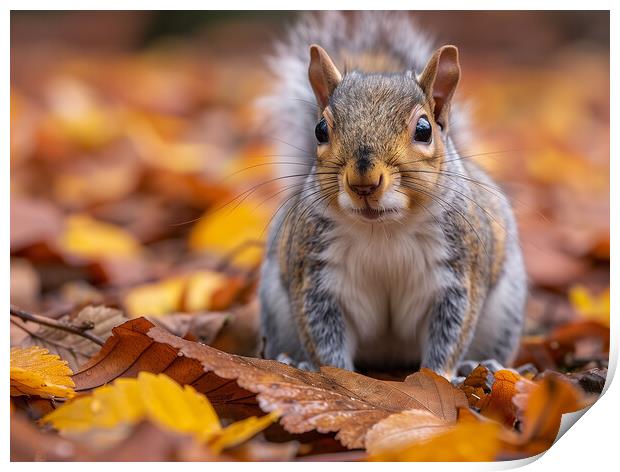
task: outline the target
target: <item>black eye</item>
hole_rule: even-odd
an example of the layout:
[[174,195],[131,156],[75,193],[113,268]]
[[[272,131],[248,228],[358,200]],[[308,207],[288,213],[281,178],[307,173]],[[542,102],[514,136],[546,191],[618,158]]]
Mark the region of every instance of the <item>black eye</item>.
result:
[[318,123],[315,128],[315,135],[318,143],[323,144],[328,143],[329,139],[328,134],[328,126],[324,117]]
[[418,119],[415,130],[414,135],[414,141],[419,142],[426,143],[430,143],[432,138],[432,129],[431,125],[426,116],[423,116]]

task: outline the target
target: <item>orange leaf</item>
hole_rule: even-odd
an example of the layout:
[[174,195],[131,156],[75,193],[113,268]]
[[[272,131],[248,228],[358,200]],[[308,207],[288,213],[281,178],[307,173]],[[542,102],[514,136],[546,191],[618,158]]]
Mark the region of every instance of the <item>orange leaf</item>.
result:
[[518,393],[514,397],[513,401],[518,410],[518,416],[522,422],[522,431],[517,448],[529,455],[536,455],[550,448],[558,435],[562,414],[576,411],[586,406],[582,393],[569,382],[563,379],[557,374],[547,374],[541,383],[535,384],[529,381],[520,381],[517,385]]
[[516,392],[515,384],[521,377],[517,374],[509,370],[499,370],[495,375],[495,379],[490,394],[485,397],[478,405],[482,415],[500,422],[511,428],[516,418],[515,413],[515,409],[512,400]]
[[390,452],[385,452],[372,456],[369,460],[378,461],[449,461],[454,462],[477,461],[493,461],[500,451],[501,444],[499,436],[500,425],[494,422],[486,421],[471,421],[461,421],[447,431],[420,442],[417,442],[406,448]]

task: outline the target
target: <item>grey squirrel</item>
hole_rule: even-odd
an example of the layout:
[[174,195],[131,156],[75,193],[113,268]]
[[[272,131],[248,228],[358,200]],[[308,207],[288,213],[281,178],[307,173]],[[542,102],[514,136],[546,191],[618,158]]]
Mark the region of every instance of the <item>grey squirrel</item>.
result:
[[325,12],[305,15],[278,46],[270,65],[276,76],[274,91],[264,103],[282,154],[303,151],[289,177],[297,179],[272,223],[260,281],[261,325],[265,357],[290,359],[297,365],[311,370],[325,364],[351,370],[362,367],[422,366],[451,378],[460,360],[494,359],[507,365],[515,354],[523,324],[526,279],[515,221],[509,202],[493,181],[474,163],[458,154],[459,132],[453,98],[461,73],[457,47],[448,45],[433,50],[432,43],[403,12]]

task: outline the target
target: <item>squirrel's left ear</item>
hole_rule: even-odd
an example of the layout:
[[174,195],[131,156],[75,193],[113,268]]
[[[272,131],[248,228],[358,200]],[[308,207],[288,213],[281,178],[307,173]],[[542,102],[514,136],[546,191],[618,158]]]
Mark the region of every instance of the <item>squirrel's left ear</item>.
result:
[[457,47],[452,45],[447,45],[438,49],[433,55],[426,65],[424,70],[418,77],[418,81],[424,91],[431,100],[433,107],[433,111],[435,120],[442,128],[446,129],[449,109],[451,100],[453,96],[460,78],[460,67]]
[[328,104],[329,98],[338,84],[342,81],[342,76],[325,50],[316,44],[310,45],[310,62],[308,71],[309,81],[322,111]]

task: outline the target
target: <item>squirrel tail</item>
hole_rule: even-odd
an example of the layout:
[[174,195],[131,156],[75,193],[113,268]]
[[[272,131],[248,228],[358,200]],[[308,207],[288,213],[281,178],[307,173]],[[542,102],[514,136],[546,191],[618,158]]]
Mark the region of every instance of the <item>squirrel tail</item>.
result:
[[[279,176],[298,176],[285,180],[287,185],[303,180],[303,175],[310,173],[316,157],[316,142],[314,131],[319,114],[316,100],[308,81],[309,48],[310,44],[320,44],[334,59],[340,68],[339,54],[344,51],[356,53],[367,51],[380,52],[393,56],[417,73],[421,72],[434,51],[436,42],[418,27],[412,17],[404,12],[386,12],[358,11],[354,12],[322,11],[303,14],[289,30],[285,38],[275,44],[274,54],[268,58],[268,66],[275,80],[271,94],[261,98],[257,103],[262,124],[267,123],[268,137],[275,140]],[[450,135],[457,146],[466,142],[466,117],[462,106],[452,103]]]

